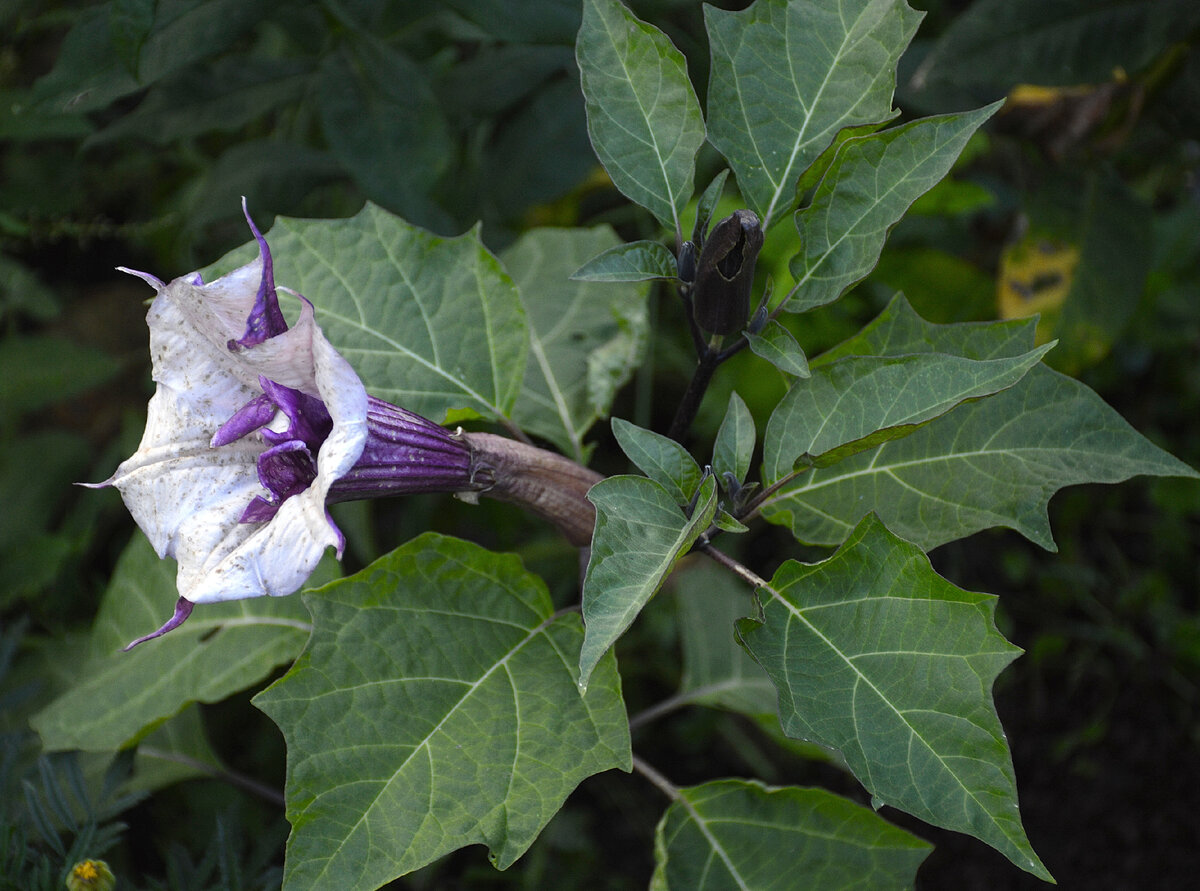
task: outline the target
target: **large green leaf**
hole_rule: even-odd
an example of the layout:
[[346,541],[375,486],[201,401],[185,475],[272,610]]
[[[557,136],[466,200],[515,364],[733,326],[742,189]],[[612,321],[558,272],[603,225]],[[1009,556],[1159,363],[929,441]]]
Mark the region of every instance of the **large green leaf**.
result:
[[742,194],[761,219],[764,230],[795,207],[795,186],[802,173],[818,158],[842,128],[889,120],[897,60],[913,35],[921,17],[902,0],[839,0],[833,3],[814,0],[758,0],[750,8],[735,13],[704,6],[712,56],[708,101],[708,119],[711,142],[728,158]]
[[1048,344],[1014,357],[979,360],[932,352],[898,356],[849,356],[813,369],[811,378],[798,380],[775,408],[764,435],[764,480],[773,484],[802,466],[827,466],[882,442],[907,436],[922,425],[966,401],[988,396],[1014,385],[1033,368],[1052,345]]
[[[369,202],[356,217],[338,220],[307,220],[279,217],[267,236],[274,259],[276,282],[298,291],[315,304],[318,320],[331,343],[350,361],[370,393],[438,421],[468,410],[490,418],[508,419],[515,405],[524,376],[528,341],[525,315],[517,289],[497,259],[482,246],[477,229],[453,239],[436,236],[411,225]],[[250,245],[222,258],[209,272],[225,272],[254,255]]]
[[586,458],[582,439],[596,420],[607,415],[616,390],[627,382],[641,356],[647,329],[646,308],[647,286],[636,284],[598,284],[568,279],[585,259],[619,241],[608,226],[591,229],[531,229],[500,255],[519,288],[529,321],[530,357],[521,392],[512,416],[525,431],[546,437],[579,462]]
[[912,887],[916,871],[933,846],[884,821],[870,810],[822,789],[790,787],[774,788],[744,780],[720,780],[681,790],[659,823],[656,834],[656,870],[650,886],[655,891],[718,891],[753,888],[757,891],[786,891],[801,886],[808,891],[899,888]]
[[627,197],[651,211],[665,226],[680,233],[679,213],[692,195],[695,156],[705,139],[705,128],[698,101],[688,77],[685,59],[660,30],[637,19],[619,0],[586,0],[576,50],[587,110],[588,129],[595,151],[616,186]]
[[495,866],[505,869],[523,853],[582,778],[610,768],[631,769],[629,734],[614,658],[600,662],[586,695],[579,689],[574,661],[583,636],[577,614],[555,615],[545,584],[511,555],[496,555],[467,542],[426,533],[352,576],[306,597],[315,627],[309,645],[288,674],[254,700],[281,728],[288,743],[287,816],[294,829],[287,848],[284,887],[308,890],[374,888],[458,848],[476,843],[488,845]]
[[[1047,516],[1047,500],[1062,487],[1087,482],[1118,482],[1140,474],[1197,477],[1197,473],[1144,438],[1085,385],[1037,365],[1016,386],[986,399],[962,405],[906,437],[853,456],[832,467],[812,469],[763,504],[763,515],[772,522],[789,525],[798,539],[827,545],[840,543],[866,513],[873,511],[896,533],[926,549],[995,526],[1011,527],[1050,551],[1055,548]],[[1012,354],[1031,347],[1035,328],[1029,321],[963,325],[933,325],[919,318],[900,297],[873,324],[830,354],[833,360],[848,354],[898,354],[939,351],[981,358]],[[813,368],[825,367],[826,359],[820,356]]]
[[990,695],[995,676],[1021,651],[1006,641],[994,627],[994,596],[963,591],[936,575],[921,549],[892,535],[874,515],[867,516],[832,558],[812,566],[788,560],[759,594],[763,609],[761,620],[743,619],[737,625],[743,642],[778,687],[780,720],[789,736],[835,748],[878,803],[894,805],[932,824],[974,835],[1002,852],[1019,866],[1046,880],[1051,878],[1030,847],[1020,822],[1010,753]]
[[686,515],[673,496],[660,484],[652,480],[634,476],[613,476],[594,485],[587,496],[596,507],[597,518],[581,597],[586,633],[580,656],[580,683],[585,686],[599,661],[631,623],[651,596],[660,588],[673,567],[711,523],[716,509],[716,485],[711,475],[701,484],[691,517]]
[[[310,629],[307,612],[299,596],[259,598],[198,606],[187,622],[164,637],[143,643],[130,652],[120,652],[123,645],[161,625],[170,614],[177,598],[174,561],[158,559],[146,538],[138,533],[121,556],[93,627],[83,680],[31,719],[46,749],[114,750],[134,743],[192,701],[216,702],[263,679],[277,666],[293,659],[303,646]],[[334,574],[330,565],[325,563],[313,583],[329,580]]]
[[851,285],[865,277],[877,263],[887,235],[916,199],[938,183],[947,174],[972,134],[1001,106],[997,103],[972,112],[920,119],[899,127],[849,139],[842,144],[820,182],[809,205],[795,214],[803,249],[789,264],[796,283],[785,302],[787,310],[802,311],[834,301]]

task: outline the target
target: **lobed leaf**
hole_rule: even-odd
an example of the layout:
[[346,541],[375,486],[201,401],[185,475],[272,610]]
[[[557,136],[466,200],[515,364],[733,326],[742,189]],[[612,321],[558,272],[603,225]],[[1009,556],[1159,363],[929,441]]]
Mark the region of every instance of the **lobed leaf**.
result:
[[718,780],[682,790],[660,820],[655,837],[656,869],[650,886],[657,891],[711,891],[754,888],[758,891],[785,891],[796,887],[799,877],[807,891],[913,887],[917,869],[933,846],[884,821],[872,811],[822,789],[793,787],[773,788],[754,781]]
[[[173,561],[159,559],[144,536],[137,534],[123,553],[110,582],[91,632],[86,671],[80,681],[34,716],[32,722],[47,749],[115,750],[135,743],[192,702],[216,702],[267,677],[274,668],[293,659],[302,649],[310,631],[309,616],[299,597],[267,597],[202,605],[182,627],[125,653],[120,648],[159,625],[170,614],[177,598]],[[332,560],[311,581],[316,585],[335,575]]]
[[520,394],[511,416],[525,431],[545,437],[579,462],[585,459],[584,437],[595,421],[607,415],[616,391],[628,381],[640,359],[647,334],[646,302],[647,286],[631,284],[592,284],[568,279],[581,260],[619,240],[608,226],[591,229],[534,229],[526,232],[500,256],[519,288],[527,316],[530,356]]
[[716,508],[716,483],[710,475],[700,486],[691,516],[686,515],[669,491],[653,480],[632,476],[613,476],[594,485],[587,496],[595,506],[597,515],[590,556],[583,583],[582,604],[586,632],[579,658],[580,684],[586,686],[596,665],[633,621],[650,597],[659,589],[675,565],[712,521]]
[[764,436],[764,480],[775,484],[802,466],[826,466],[885,441],[903,437],[968,400],[981,398],[1015,385],[1054,344],[1048,344],[1013,357],[979,360],[939,353],[923,353],[899,356],[850,356],[816,367],[809,379],[797,381],[774,409]]
[[692,193],[696,153],[705,141],[705,128],[699,105],[688,77],[685,59],[660,30],[636,18],[619,0],[585,0],[576,49],[593,148],[616,187],[631,200],[648,209],[664,225],[680,233],[679,215]]
[[[350,219],[307,220],[279,217],[268,234],[277,282],[301,293],[315,305],[317,318],[330,342],[350,361],[370,393],[437,421],[469,414],[503,420],[510,418],[524,379],[528,340],[525,314],[517,289],[497,259],[480,242],[478,229],[454,238],[435,236],[370,203]],[[204,272],[229,270],[248,254],[246,246],[226,256]]]
[[888,233],[917,198],[937,184],[948,172],[973,133],[1003,104],[996,103],[972,112],[920,119],[901,126],[844,141],[807,206],[796,213],[796,222],[804,249],[791,260],[790,268],[796,283],[785,301],[785,309],[800,312],[835,301],[849,287],[866,276],[877,263]]
[[758,0],[745,10],[732,12],[704,6],[712,57],[708,95],[708,124],[711,143],[727,158],[743,195],[760,219],[764,230],[795,207],[797,180],[844,128],[890,120],[896,65],[922,17],[902,0],[839,0],[833,3],[816,0]]
[[1020,822],[1010,753],[992,701],[991,688],[998,673],[1021,652],[1001,636],[994,626],[995,596],[963,591],[936,575],[921,549],[892,535],[875,516],[867,515],[833,557],[819,564],[784,563],[767,586],[759,589],[762,620],[742,619],[737,626],[744,644],[778,687],[780,719],[787,735],[835,748],[878,803],[894,805],[932,824],[974,835],[1038,878],[1053,880],[1030,846]]
[[427,532],[354,575],[306,597],[315,628],[308,646],[287,675],[255,698],[255,703],[279,725],[288,743],[287,816],[293,826],[285,862],[284,889],[375,888],[458,848],[475,843],[488,845],[492,862],[502,870],[519,858],[582,778],[610,768],[631,769],[628,729],[614,658],[600,660],[586,695],[579,689],[574,662],[583,635],[577,614],[555,615],[545,583],[522,567],[517,556],[495,554],[465,542]]
[[[1195,477],[1199,474],[1143,437],[1085,385],[1038,365],[1012,388],[977,402],[965,404],[907,436],[853,456],[830,468],[814,468],[775,494],[761,507],[764,518],[790,527],[797,539],[817,544],[838,544],[867,512],[875,512],[894,532],[926,549],[997,525],[1014,529],[1048,550],[1055,549],[1046,511],[1049,498],[1064,486],[1088,482],[1119,482],[1139,474]],[[1032,346],[1034,323],[1028,320],[962,325],[933,325],[919,318],[902,298],[897,298],[875,321],[848,342],[814,361],[815,369],[852,353],[954,352],[981,359],[1013,354]]]

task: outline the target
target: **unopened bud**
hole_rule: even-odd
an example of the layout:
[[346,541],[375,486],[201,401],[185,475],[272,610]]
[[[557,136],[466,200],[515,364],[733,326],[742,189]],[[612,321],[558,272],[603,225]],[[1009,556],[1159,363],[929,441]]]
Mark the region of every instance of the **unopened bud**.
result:
[[686,284],[690,284],[695,281],[697,256],[695,243],[686,240],[681,247],[677,262],[678,276],[680,280]]
[[697,323],[704,330],[720,335],[733,333],[741,329],[747,319],[757,257],[763,243],[764,237],[758,217],[751,210],[738,210],[715,225],[706,241],[698,259],[694,295],[694,316]]

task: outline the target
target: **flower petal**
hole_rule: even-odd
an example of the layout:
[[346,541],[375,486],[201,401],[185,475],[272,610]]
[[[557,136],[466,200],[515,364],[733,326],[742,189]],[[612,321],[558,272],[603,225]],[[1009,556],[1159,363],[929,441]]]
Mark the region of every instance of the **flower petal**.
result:
[[246,200],[243,195],[242,202],[243,213],[260,248],[261,276],[253,308],[246,320],[243,336],[228,343],[230,349],[255,346],[287,330],[287,325],[279,305],[273,277],[273,261],[267,242],[249,215]]
[[[250,347],[231,351],[227,344],[241,335],[257,305],[265,268],[265,249],[258,259],[210,283],[197,285],[195,276],[185,276],[164,285],[152,276],[139,275],[159,291],[148,314],[156,394],[150,401],[146,430],[138,450],[107,482],[118,487],[130,511],[161,556],[174,556],[179,564],[177,581],[180,595],[193,603],[292,593],[303,584],[329,546],[340,550],[345,540],[329,518],[324,504],[331,485],[353,467],[367,439],[367,394],[352,367],[334,350],[316,324],[312,305],[302,298],[297,324]],[[287,499],[266,524],[240,522],[245,511],[263,492],[256,462],[267,446],[261,433],[246,429],[242,437],[213,449],[214,435],[224,442],[223,426],[262,394],[261,376],[321,400],[332,421],[332,429],[317,453],[317,476],[306,490]],[[239,430],[251,423],[243,417],[234,426]]]
[[122,651],[127,652],[136,646],[149,640],[159,637],[180,626],[191,614],[194,604],[181,596],[177,601],[173,615],[165,624],[155,631],[136,639],[125,646]]

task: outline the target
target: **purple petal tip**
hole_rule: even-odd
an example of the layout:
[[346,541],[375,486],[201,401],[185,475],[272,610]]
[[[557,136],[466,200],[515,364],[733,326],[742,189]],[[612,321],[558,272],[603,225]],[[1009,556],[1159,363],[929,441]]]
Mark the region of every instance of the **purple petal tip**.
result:
[[162,627],[151,633],[138,638],[124,647],[122,652],[127,652],[140,644],[152,639],[162,636],[180,626],[190,615],[195,604],[181,596],[177,601],[173,615]]

